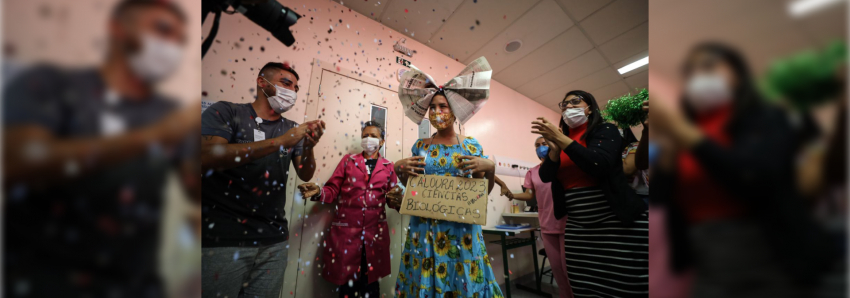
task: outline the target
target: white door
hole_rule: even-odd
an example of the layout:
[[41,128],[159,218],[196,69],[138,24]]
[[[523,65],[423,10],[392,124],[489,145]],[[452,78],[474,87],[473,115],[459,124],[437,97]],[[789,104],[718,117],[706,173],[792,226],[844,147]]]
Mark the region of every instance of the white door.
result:
[[[313,182],[326,182],[344,154],[361,152],[360,144],[362,124],[372,117],[381,118],[381,110],[385,107],[385,157],[392,162],[410,155],[410,148],[417,138],[418,126],[404,117],[395,89],[390,89],[390,84],[396,85],[397,81],[385,82],[353,75],[351,71],[335,68],[332,64],[315,60],[311,74],[305,121],[320,119],[326,121],[326,132],[314,150],[317,167]],[[324,204],[302,200],[293,200],[290,214],[290,255],[282,297],[337,297],[338,287],[323,279],[321,274],[324,263],[322,259],[323,245],[334,214],[334,204]],[[392,274],[381,280],[381,293],[392,298],[405,231],[410,216],[402,216],[392,209],[387,208],[391,242],[390,246]],[[295,190],[294,184],[289,186],[291,199]]]

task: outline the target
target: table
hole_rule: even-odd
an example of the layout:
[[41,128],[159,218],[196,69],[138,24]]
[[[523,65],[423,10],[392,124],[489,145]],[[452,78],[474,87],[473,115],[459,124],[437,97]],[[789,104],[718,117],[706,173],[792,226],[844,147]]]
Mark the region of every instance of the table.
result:
[[522,212],[520,213],[502,213],[503,218],[504,217],[511,217],[530,218],[539,218],[538,212]]
[[[510,290],[510,272],[508,266],[508,250],[528,246],[532,246],[532,254],[534,265],[536,285],[536,289],[517,283],[517,288],[525,290],[544,297],[552,297],[549,293],[541,291],[541,283],[538,264],[535,232],[537,231],[538,227],[532,227],[517,229],[500,229],[493,227],[482,227],[483,234],[499,235],[501,240],[489,242],[502,245],[503,264],[505,277],[505,297],[511,297]],[[508,239],[507,236],[513,236],[527,231],[531,234],[529,238],[512,238]]]

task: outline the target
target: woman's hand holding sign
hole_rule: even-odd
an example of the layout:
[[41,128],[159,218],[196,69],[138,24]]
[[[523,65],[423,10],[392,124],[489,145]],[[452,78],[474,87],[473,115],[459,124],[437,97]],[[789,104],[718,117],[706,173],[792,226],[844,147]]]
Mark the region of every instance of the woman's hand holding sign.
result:
[[490,160],[475,156],[460,156],[459,159],[462,160],[459,165],[459,167],[464,175],[470,174],[481,173],[488,173],[495,170],[495,163]]
[[396,168],[396,172],[400,175],[399,177],[401,181],[406,181],[408,177],[414,177],[418,176],[418,172],[424,173],[425,157],[421,156],[412,156],[400,160],[395,163]]

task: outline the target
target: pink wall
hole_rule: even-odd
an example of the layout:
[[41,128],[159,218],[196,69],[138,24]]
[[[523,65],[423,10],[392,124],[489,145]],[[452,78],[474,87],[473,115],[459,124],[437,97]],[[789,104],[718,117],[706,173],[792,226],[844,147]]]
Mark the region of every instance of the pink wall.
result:
[[[71,1],[61,0],[11,0],[2,2],[6,13],[3,14],[3,40],[6,47],[12,49],[11,53],[7,51],[4,55],[5,62],[20,63],[24,65],[36,63],[48,63],[70,67],[89,67],[100,63],[104,58],[107,44],[106,36],[109,16],[117,0],[84,0]],[[181,64],[177,71],[158,87],[163,92],[186,104],[198,101],[199,95],[197,91],[202,82],[198,72],[202,62],[198,54],[201,48],[200,33],[195,27],[200,21],[198,13],[201,8],[200,1],[190,0],[175,0],[187,16],[187,42]]]
[[[392,50],[393,44],[404,36],[333,1],[314,1],[278,0],[285,5],[304,15],[293,28],[296,42],[292,47],[286,47],[261,28],[240,15],[223,15],[219,32],[215,42],[202,63],[204,101],[250,102],[254,100],[256,86],[255,81],[259,68],[269,61],[287,62],[295,68],[301,78],[297,105],[283,116],[298,122],[304,122],[312,68],[310,63],[316,59],[333,64],[342,71],[349,70],[355,73],[343,73],[355,77],[369,77],[379,80],[379,85],[398,90],[397,70],[404,67],[395,63],[395,57],[402,55]],[[479,113],[466,123],[464,134],[477,138],[483,145],[485,154],[503,156],[535,163],[539,162],[532,145],[537,136],[531,133],[531,123],[536,117],[543,116],[553,121],[558,120],[559,114],[493,80],[489,100]],[[407,39],[405,46],[418,52],[411,57],[405,57],[440,83],[446,82],[463,69],[464,65],[412,39]],[[513,279],[533,272],[530,248],[510,252],[519,256],[509,260]],[[490,196],[494,210],[488,210],[488,226],[502,224],[501,214],[510,204],[506,197],[500,197],[498,186]],[[497,280],[503,284],[501,251],[497,245],[489,245],[488,250]],[[410,120],[405,118],[402,140],[405,144],[412,144],[417,137],[416,129],[407,129]],[[513,191],[520,192],[521,177],[502,177]],[[293,291],[296,285],[285,283],[283,296]],[[202,33],[205,37],[212,26],[209,19],[203,26]],[[401,149],[404,157],[410,156],[410,145]],[[351,127],[351,133],[359,133],[359,127]],[[294,261],[298,254],[293,251],[289,258]],[[388,100],[399,100],[394,96],[387,96]],[[291,261],[288,268],[298,268]],[[389,134],[398,128],[388,127]],[[288,210],[287,216],[298,216]],[[308,250],[301,255],[312,256]],[[288,274],[297,272],[288,269]]]
[[[392,50],[393,44],[404,36],[333,1],[305,1],[283,0],[282,4],[295,10],[303,16],[293,28],[296,42],[292,47],[286,47],[261,28],[240,15],[223,15],[217,40],[206,56],[202,67],[204,100],[213,101],[253,102],[255,86],[254,80],[260,67],[270,61],[284,61],[295,67],[302,79],[298,105],[284,115],[288,118],[302,123],[304,116],[312,59],[333,62],[337,66],[355,71],[357,75],[373,77],[397,90],[398,83],[395,72],[404,66],[395,63],[395,57],[402,55]],[[483,145],[487,155],[502,155],[531,162],[538,162],[532,146],[535,136],[530,133],[531,121],[540,115],[552,120],[557,119],[557,113],[493,80],[490,99],[482,110],[465,125],[466,134],[477,138]],[[412,39],[407,39],[405,46],[418,52],[411,57],[404,57],[440,82],[446,82],[463,69],[464,65]],[[204,24],[202,33],[206,36],[211,27],[211,19]],[[333,32],[327,32],[333,26]],[[524,146],[511,144],[528,144]]]

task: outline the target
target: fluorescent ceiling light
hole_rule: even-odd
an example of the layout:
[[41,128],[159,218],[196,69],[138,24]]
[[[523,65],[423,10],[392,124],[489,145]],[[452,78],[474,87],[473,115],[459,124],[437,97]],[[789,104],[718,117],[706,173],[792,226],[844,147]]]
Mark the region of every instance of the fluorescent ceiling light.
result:
[[621,75],[648,64],[648,56],[622,67],[618,69],[618,71]]
[[788,6],[788,13],[793,17],[802,17],[840,3],[847,0],[797,0],[792,2]]

